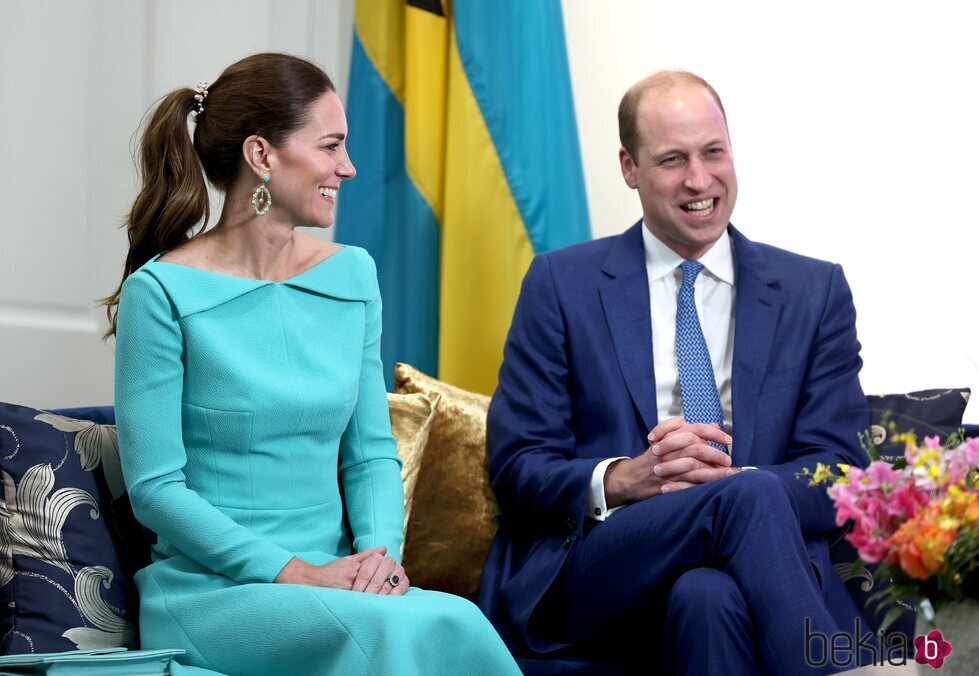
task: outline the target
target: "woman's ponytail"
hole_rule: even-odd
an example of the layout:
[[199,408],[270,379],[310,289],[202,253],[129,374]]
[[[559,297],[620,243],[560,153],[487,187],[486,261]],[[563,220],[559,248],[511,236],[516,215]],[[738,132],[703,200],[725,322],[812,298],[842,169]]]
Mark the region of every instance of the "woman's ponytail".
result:
[[144,132],[139,149],[139,170],[141,178],[141,188],[126,221],[129,249],[120,286],[113,294],[104,300],[110,325],[106,338],[115,334],[117,310],[123,284],[128,277],[158,253],[172,249],[188,239],[190,230],[199,223],[206,223],[209,216],[209,198],[202,167],[188,130],[188,115],[198,107],[195,89],[183,88],[168,94],[156,108]]

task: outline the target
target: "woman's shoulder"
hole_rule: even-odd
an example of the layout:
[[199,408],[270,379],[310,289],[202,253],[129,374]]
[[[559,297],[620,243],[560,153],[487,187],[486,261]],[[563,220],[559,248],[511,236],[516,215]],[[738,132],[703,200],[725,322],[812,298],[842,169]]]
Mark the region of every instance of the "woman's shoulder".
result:
[[152,327],[169,324],[175,314],[169,291],[165,288],[164,281],[152,272],[152,259],[125,278],[122,285],[119,302],[118,327],[119,331],[137,324],[143,328],[139,329],[145,331]]
[[146,294],[158,294],[163,292],[163,285],[157,276],[152,271],[157,257],[154,257],[127,276],[123,283],[122,288],[123,295],[131,295],[135,293]]
[[298,274],[316,267],[341,253],[346,247],[335,243],[315,238],[307,234],[297,232],[295,236],[300,248],[299,260],[296,265],[296,273]]
[[321,242],[317,245],[318,257],[310,258],[310,263],[303,272],[286,282],[290,285],[316,292],[320,295],[349,300],[370,301],[378,296],[378,284],[376,268],[372,259],[366,250],[359,247]]
[[342,243],[332,243],[332,246],[336,247],[337,251],[334,255],[340,255],[347,259],[348,263],[367,273],[376,275],[376,266],[374,260],[367,250],[358,246]]
[[373,259],[366,249],[356,246],[340,243],[323,241],[304,234],[307,259],[304,269],[308,271],[317,270],[334,275],[354,278],[369,285],[376,282],[376,266]]
[[180,258],[165,259],[161,256],[155,256],[140,268],[128,276],[123,285],[120,304],[127,303],[133,306],[141,306],[170,315],[176,319],[211,309],[268,284],[261,280],[222,274],[182,262]]
[[175,264],[191,267],[200,267],[200,258],[199,247],[190,241],[185,244],[176,248],[162,253],[152,259],[151,262],[159,262]]

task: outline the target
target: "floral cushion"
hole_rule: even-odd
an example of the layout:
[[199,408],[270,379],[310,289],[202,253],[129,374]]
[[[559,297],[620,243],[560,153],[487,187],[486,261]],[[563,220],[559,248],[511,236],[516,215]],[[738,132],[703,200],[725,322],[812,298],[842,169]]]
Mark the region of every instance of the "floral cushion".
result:
[[128,505],[119,460],[115,428],[25,407],[0,403],[0,466],[3,489],[0,517],[0,648],[3,653],[38,653],[135,645],[137,611],[134,587],[117,552],[123,535],[124,510],[113,510],[114,503]]

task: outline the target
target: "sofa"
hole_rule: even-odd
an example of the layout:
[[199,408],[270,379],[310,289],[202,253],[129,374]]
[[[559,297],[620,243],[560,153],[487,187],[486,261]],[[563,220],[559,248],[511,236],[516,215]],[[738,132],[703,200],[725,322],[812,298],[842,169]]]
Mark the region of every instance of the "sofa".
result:
[[[105,406],[48,411],[0,403],[0,456],[4,493],[0,509],[0,639],[3,654],[34,655],[60,652],[80,659],[84,651],[138,648],[137,612],[138,600],[131,576],[149,561],[149,547],[155,537],[136,521],[129,506],[119,465],[113,408]],[[497,506],[487,475],[485,419],[489,398],[446,384],[403,364],[397,364],[395,392],[388,395],[393,431],[397,440],[405,491],[406,530],[403,558],[413,585],[476,598],[484,557],[496,529]],[[969,394],[965,388],[867,397],[873,425],[868,432],[885,456],[902,452],[887,443],[886,425],[945,435],[959,427]],[[870,571],[852,569],[856,554],[839,532],[834,538],[833,559],[861,607],[875,589]],[[605,665],[567,655],[545,658],[516,655],[525,673],[610,673]],[[145,673],[164,673],[171,655],[151,655]],[[906,613],[901,630],[913,629],[913,613]],[[881,617],[869,609],[866,615],[874,630]],[[970,436],[979,435],[979,427],[966,429]],[[0,661],[0,671],[12,667]]]

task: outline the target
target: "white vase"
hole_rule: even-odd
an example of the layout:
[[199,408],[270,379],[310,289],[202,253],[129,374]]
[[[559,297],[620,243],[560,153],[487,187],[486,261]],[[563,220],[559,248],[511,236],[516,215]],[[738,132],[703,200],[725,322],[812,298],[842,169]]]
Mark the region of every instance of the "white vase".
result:
[[926,635],[935,628],[941,632],[943,640],[951,644],[952,650],[939,670],[935,670],[928,664],[918,664],[920,674],[933,674],[937,676],[973,676],[979,673],[979,601],[964,601],[950,604],[934,615],[930,622],[926,617],[930,613],[922,612],[917,613],[916,636]]

